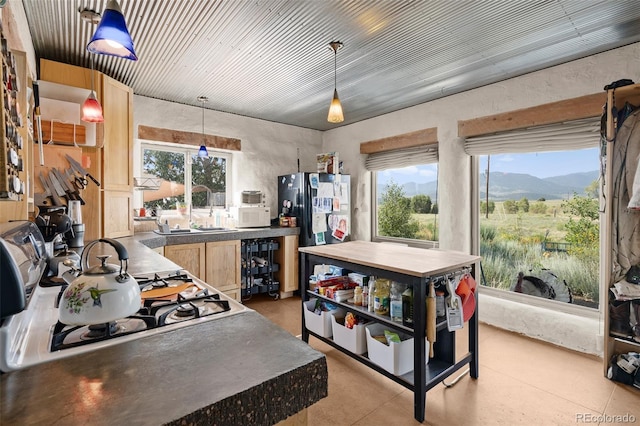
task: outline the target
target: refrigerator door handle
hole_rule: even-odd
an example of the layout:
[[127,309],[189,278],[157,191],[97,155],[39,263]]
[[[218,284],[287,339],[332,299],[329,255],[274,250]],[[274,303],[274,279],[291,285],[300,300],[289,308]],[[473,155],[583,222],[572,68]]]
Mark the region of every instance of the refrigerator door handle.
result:
[[311,243],[313,235],[312,230],[313,226],[312,222],[313,218],[312,190],[308,177],[305,180],[306,189],[305,193],[307,198],[305,201],[308,208],[307,208],[305,212],[307,216],[303,222],[306,223],[306,230],[308,238]]

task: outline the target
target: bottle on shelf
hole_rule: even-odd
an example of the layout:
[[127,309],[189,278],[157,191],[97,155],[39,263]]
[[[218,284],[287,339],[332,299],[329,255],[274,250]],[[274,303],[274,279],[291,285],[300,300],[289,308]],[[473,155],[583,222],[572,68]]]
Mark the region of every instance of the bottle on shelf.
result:
[[389,315],[390,293],[390,280],[382,278],[378,278],[375,283],[374,308],[374,312],[379,315]]
[[370,312],[374,312],[374,305],[375,285],[375,280],[373,276],[371,276],[369,280],[370,285],[369,289],[368,306],[368,311]]
[[390,316],[392,321],[399,322],[401,323],[403,320],[403,311],[402,294],[404,290],[404,284],[392,281],[390,291]]
[[409,327],[413,327],[413,287],[409,284],[402,294],[402,303],[403,307],[402,312],[402,319],[403,325]]
[[368,286],[369,285],[365,284],[362,289],[362,306],[364,307],[368,307],[369,303],[368,304],[369,295],[369,291]]

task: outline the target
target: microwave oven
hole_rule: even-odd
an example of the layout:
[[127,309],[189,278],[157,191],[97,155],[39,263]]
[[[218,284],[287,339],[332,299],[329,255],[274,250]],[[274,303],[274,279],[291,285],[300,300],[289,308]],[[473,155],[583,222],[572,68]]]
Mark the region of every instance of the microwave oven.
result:
[[236,221],[236,227],[240,228],[263,227],[267,227],[271,225],[270,208],[266,206],[241,206],[230,208],[232,215]]

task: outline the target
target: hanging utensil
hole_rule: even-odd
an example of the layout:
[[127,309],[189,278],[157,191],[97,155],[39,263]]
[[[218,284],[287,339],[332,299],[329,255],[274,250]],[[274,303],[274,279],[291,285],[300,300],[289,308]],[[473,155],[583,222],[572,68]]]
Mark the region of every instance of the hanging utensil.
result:
[[60,184],[62,185],[63,189],[67,195],[68,200],[76,200],[80,201],[81,205],[85,204],[84,200],[81,197],[78,190],[75,189],[62,174],[58,169],[54,168],[52,171]]
[[59,206],[62,204],[58,198],[56,194],[52,184],[51,184],[43,173],[44,172],[40,172],[39,177],[40,180],[47,195],[51,200],[53,205],[55,206]]
[[39,152],[40,166],[45,166],[44,156],[42,128],[42,125],[40,109],[39,86],[38,82],[34,81],[32,85],[34,98],[34,113],[36,120],[37,124],[38,134]]
[[429,282],[429,289],[426,304],[427,315],[426,320],[426,329],[427,339],[429,342],[429,357],[434,358],[434,344],[436,340],[436,306],[435,291],[433,282]]
[[52,184],[55,191],[58,196],[59,197],[66,198],[67,194],[62,185],[58,180],[52,168],[49,173],[48,178],[49,180]]
[[73,168],[83,176],[86,178],[87,177],[93,181],[97,186],[100,186],[100,182],[93,177],[87,170],[83,168],[81,164],[68,154],[64,154],[69,162]]
[[87,180],[83,178],[79,178],[74,172],[71,167],[70,169],[66,169],[65,174],[67,178],[73,185],[77,190],[82,190],[86,188]]
[[447,287],[449,295],[446,299],[446,313],[448,330],[452,331],[463,328],[464,319],[463,315],[462,302],[461,298],[456,293],[457,281],[455,284],[453,278],[449,278],[447,281]]

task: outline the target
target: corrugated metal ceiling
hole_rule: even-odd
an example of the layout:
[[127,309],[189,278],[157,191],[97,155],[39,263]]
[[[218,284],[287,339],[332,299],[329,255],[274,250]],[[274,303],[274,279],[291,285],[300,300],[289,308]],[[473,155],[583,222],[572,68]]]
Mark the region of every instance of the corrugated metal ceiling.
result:
[[[207,108],[319,130],[334,128],[617,47],[640,41],[640,3],[636,0],[548,0],[464,1],[442,0],[417,1],[385,0],[350,1],[340,0],[119,0],[140,59],[136,62],[102,55],[96,57],[96,68],[130,86],[135,94],[196,106],[198,96],[208,96]],[[79,10],[86,8],[102,12],[107,0],[23,0],[37,57],[89,67],[88,53],[85,48],[93,32],[92,26],[81,20]],[[345,121],[337,125],[325,121],[334,85],[334,56],[327,43],[339,39],[345,46],[337,55],[337,86],[345,114]]]

